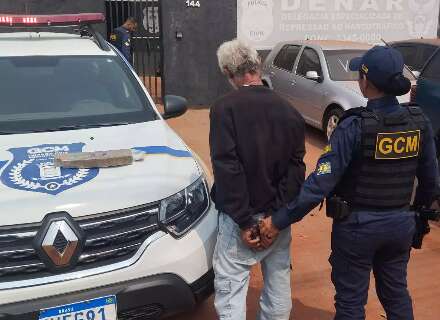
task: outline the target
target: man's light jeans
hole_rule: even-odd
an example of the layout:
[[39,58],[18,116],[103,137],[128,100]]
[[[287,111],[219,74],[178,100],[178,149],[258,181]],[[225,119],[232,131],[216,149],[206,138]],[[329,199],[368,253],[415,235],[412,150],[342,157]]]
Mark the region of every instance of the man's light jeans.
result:
[[290,254],[291,232],[289,227],[283,230],[271,247],[263,251],[255,251],[246,246],[241,239],[241,232],[237,224],[227,214],[219,213],[219,231],[213,259],[213,264],[215,275],[215,306],[219,319],[246,320],[246,298],[248,289],[251,267],[260,262],[262,269],[264,281],[264,287],[260,299],[260,311],[257,318],[261,320],[288,320],[292,306],[290,278]]

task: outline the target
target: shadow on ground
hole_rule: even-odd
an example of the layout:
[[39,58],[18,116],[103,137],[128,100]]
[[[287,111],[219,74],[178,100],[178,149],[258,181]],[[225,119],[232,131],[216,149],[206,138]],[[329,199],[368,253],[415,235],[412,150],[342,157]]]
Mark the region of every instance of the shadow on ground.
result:
[[[293,299],[293,308],[290,317],[291,320],[295,319],[318,320],[332,320],[335,313],[313,307],[307,306],[297,299]],[[213,297],[212,297],[200,305],[193,311],[185,314],[170,318],[167,320],[216,320],[217,318],[214,307]],[[252,320],[256,319],[258,308],[258,304],[259,290],[250,288],[249,287],[247,320]]]
[[320,149],[323,149],[327,143],[327,140],[324,133],[321,131],[315,128],[310,126],[306,126],[306,142],[311,145]]
[[[290,318],[291,320],[295,319],[314,320],[332,320],[334,315],[333,313],[328,311],[306,305],[299,300],[294,298],[292,301],[293,306]],[[248,292],[247,303],[248,310],[247,319],[252,320],[256,319],[256,316],[259,309],[259,298],[261,290],[255,287],[250,287]],[[295,288],[292,289],[295,290]]]
[[[290,319],[319,320],[332,320],[334,316],[334,313],[324,310],[306,305],[297,299],[293,299],[293,307]],[[208,300],[201,304],[193,311],[185,314],[170,318],[167,320],[215,320],[217,319],[214,307],[213,295]],[[260,292],[259,288],[250,287],[249,290],[247,300],[247,320],[255,320],[259,308],[258,304]]]
[[296,319],[319,320],[332,320],[334,316],[334,314],[335,313],[324,310],[317,308],[311,307],[303,304],[301,301],[294,299],[293,302],[293,312],[291,318],[292,319]]

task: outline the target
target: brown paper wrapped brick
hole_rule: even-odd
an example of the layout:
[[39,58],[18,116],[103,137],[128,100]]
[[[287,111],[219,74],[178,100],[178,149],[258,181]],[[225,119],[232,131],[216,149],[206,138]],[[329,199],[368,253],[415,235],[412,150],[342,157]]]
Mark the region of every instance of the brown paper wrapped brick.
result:
[[69,153],[57,154],[54,160],[54,164],[56,167],[71,168],[103,168],[121,166],[131,165],[133,162],[133,155],[131,150],[127,149],[121,150],[115,150],[105,151],[89,152]]

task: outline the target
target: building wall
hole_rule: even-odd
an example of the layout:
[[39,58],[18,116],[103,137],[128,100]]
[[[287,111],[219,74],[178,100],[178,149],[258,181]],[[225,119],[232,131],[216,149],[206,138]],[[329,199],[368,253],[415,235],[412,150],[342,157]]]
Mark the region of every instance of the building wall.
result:
[[[236,37],[237,28],[236,5],[236,0],[223,0],[219,1],[205,0],[200,0],[200,8],[187,8],[184,0],[162,0],[162,19],[164,54],[164,79],[165,93],[181,95],[187,98],[191,104],[202,105],[210,105],[221,95],[231,89],[219,70],[216,55],[217,48],[222,42]],[[183,37],[180,41],[176,37],[176,32],[181,32]]]

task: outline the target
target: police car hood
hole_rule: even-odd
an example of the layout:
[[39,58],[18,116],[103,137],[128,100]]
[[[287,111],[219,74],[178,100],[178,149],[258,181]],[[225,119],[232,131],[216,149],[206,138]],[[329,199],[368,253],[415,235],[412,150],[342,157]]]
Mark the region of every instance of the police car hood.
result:
[[[201,170],[188,149],[176,134],[162,121],[154,121],[146,123],[91,129],[0,136],[0,225],[7,225],[40,222],[47,213],[65,211],[74,217],[83,216],[145,204],[163,199],[183,189],[200,177]],[[127,166],[95,169],[60,169],[53,166],[53,159],[56,152],[104,151],[117,149],[132,149],[144,154],[144,160]]]

